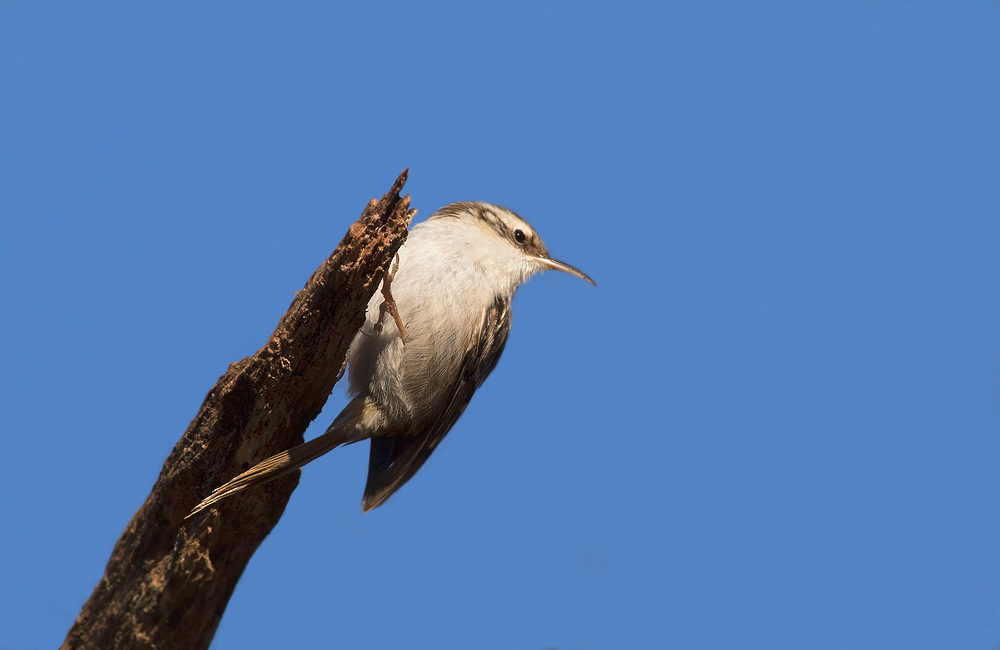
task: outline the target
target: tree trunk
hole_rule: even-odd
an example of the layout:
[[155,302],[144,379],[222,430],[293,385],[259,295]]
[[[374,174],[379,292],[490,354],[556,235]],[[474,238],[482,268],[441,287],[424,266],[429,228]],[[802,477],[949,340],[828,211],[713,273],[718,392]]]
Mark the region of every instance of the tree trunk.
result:
[[350,343],[364,321],[366,307],[405,236],[415,210],[409,210],[409,196],[398,196],[408,176],[405,170],[381,201],[372,200],[338,246],[298,293],[265,346],[252,356],[232,364],[207,395],[199,411],[167,459],[151,492],[116,543],[104,575],[70,630],[61,648],[191,650],[208,648],[234,589],[253,553],[277,523],[298,481],[298,473],[241,493],[185,522],[183,517],[213,489],[263,459],[303,442],[305,428],[318,416],[336,382]]

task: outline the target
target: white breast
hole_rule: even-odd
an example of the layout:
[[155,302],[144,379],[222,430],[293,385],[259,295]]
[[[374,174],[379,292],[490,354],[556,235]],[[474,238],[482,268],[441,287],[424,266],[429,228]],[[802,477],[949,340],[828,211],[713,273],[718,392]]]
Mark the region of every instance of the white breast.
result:
[[451,219],[431,219],[415,226],[399,252],[399,268],[391,283],[391,290],[408,336],[404,346],[392,316],[385,314],[380,335],[374,332],[383,299],[380,288],[369,303],[366,323],[352,343],[350,361],[350,391],[356,395],[367,391],[394,421],[419,421],[440,411],[439,401],[447,397],[447,387],[455,378],[463,358],[480,331],[486,311],[498,294],[509,296],[514,292],[506,259],[497,259],[497,249],[504,255],[504,249],[488,239],[489,234],[475,225]]

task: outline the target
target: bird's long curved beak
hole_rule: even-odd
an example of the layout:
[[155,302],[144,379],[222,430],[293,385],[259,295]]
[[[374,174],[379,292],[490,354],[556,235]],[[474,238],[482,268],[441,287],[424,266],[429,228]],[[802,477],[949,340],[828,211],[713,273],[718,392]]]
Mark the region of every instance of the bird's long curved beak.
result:
[[545,267],[565,272],[575,276],[584,280],[595,286],[597,285],[591,278],[577,268],[565,263],[548,257],[541,256],[537,258]]

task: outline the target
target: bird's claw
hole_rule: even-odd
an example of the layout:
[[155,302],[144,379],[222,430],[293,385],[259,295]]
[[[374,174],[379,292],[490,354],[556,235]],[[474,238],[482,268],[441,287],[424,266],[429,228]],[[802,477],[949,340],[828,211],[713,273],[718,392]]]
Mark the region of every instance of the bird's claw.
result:
[[399,255],[397,251],[391,270],[387,269],[385,276],[383,280],[381,293],[384,299],[379,308],[379,316],[373,328],[376,334],[381,333],[382,329],[382,322],[387,312],[393,317],[403,343],[407,342],[408,337],[394,299],[391,293],[391,283],[399,269]]

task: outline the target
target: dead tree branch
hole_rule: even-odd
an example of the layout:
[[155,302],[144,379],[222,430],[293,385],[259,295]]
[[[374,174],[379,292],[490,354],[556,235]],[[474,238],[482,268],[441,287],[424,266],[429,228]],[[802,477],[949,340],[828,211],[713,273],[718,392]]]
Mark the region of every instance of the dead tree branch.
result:
[[105,573],[68,633],[62,649],[126,649],[191,650],[208,648],[234,588],[253,553],[277,523],[298,481],[298,473],[233,497],[187,522],[183,520],[190,510],[215,487],[267,457],[302,442],[306,427],[317,417],[334,386],[351,340],[364,321],[366,306],[406,235],[407,227],[415,211],[409,211],[409,196],[398,196],[408,176],[405,170],[381,201],[372,200],[338,246],[297,295],[265,346],[252,356],[232,364],[207,395],[197,415],[167,459],[148,498],[134,516],[114,548]]

